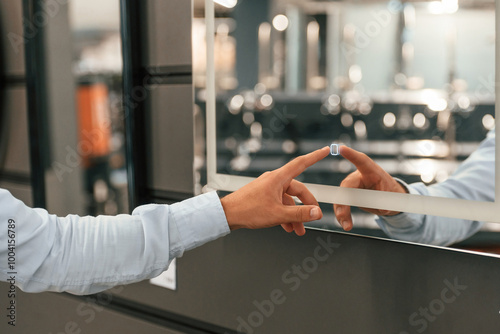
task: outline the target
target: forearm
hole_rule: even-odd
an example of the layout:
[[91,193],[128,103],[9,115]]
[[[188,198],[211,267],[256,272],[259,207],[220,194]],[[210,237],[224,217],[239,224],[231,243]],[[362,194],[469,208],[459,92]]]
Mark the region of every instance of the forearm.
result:
[[395,239],[414,242],[418,243],[442,246],[447,246],[463,240],[475,234],[482,226],[481,222],[442,217],[421,215],[415,214],[402,213],[398,215],[386,217],[380,216],[376,219],[377,223],[386,234]]
[[[173,258],[181,256],[183,252],[228,233],[228,227],[219,199],[215,193],[211,193],[169,206],[165,205],[148,205],[137,208],[131,215],[88,217],[69,216],[62,218],[50,215],[44,210],[27,208],[18,201],[13,202],[14,210],[8,213],[17,221],[17,282],[21,289],[29,292],[52,291],[66,291],[77,294],[95,293],[119,284],[126,284],[157,276],[166,269]],[[0,273],[2,280],[8,279],[6,268],[0,267]],[[0,254],[3,258],[5,249],[1,248]]]
[[[376,220],[383,231],[391,237],[395,239],[427,244],[443,246],[447,246],[465,239],[476,233],[482,226],[481,222],[443,217],[411,213],[401,213],[394,216],[379,216]],[[457,196],[446,187],[427,187],[421,183],[408,186],[408,190],[410,194],[428,196],[451,197],[457,198]]]
[[[462,199],[472,201],[495,201],[495,134],[492,130],[473,154],[461,164],[452,176],[443,182],[428,186],[418,183],[407,186],[410,194],[437,197]],[[393,238],[422,243],[438,245],[449,245],[468,238],[479,230],[483,223],[481,222],[424,215],[403,213],[392,217],[380,217],[377,221],[381,228]]]

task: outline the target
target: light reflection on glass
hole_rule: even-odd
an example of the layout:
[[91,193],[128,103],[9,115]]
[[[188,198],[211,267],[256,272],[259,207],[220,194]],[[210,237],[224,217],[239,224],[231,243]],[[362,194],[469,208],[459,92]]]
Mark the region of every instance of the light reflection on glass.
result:
[[425,115],[421,113],[416,113],[413,119],[413,123],[415,127],[419,128],[423,128],[424,127],[426,123],[426,119]]
[[275,16],[272,22],[275,29],[279,31],[283,31],[287,29],[289,22],[288,18],[284,15],[280,14]]
[[245,112],[243,115],[243,122],[247,125],[251,125],[255,120],[255,118],[253,112]]
[[389,112],[390,113],[386,113],[383,118],[383,122],[385,127],[390,128],[394,127],[394,126],[396,123],[396,117],[394,114]]
[[495,124],[495,120],[493,116],[488,114],[484,116],[483,115],[482,123],[485,129],[490,130],[494,128]]

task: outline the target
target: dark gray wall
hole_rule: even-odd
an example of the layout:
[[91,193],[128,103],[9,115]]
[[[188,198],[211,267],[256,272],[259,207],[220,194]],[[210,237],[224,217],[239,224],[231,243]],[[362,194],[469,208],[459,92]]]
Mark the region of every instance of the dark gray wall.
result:
[[[276,228],[259,231],[237,231],[229,236],[187,253],[178,260],[177,291],[166,290],[145,282],[118,288],[111,298],[108,293],[101,298],[105,305],[125,300],[144,313],[142,317],[146,321],[152,312],[159,318],[171,319],[173,313],[186,321],[210,323],[220,329],[206,332],[225,333],[221,328],[236,329],[244,322],[247,329],[240,327],[243,332],[254,333],[397,333],[462,334],[499,333],[500,291],[497,287],[500,279],[500,269],[497,258],[332,232],[309,230],[304,237],[299,238]],[[17,298],[19,327],[11,333],[33,333],[25,329],[37,327],[44,330],[36,333],[64,332],[65,323],[76,322],[83,333],[103,333],[116,332],[131,333],[139,327],[143,333],[156,333],[156,325],[149,325],[134,317],[127,319],[112,309],[108,311],[86,299],[80,300],[50,293],[31,295],[20,293]],[[7,284],[1,284],[0,296],[6,296]],[[7,329],[6,322],[1,321],[0,330]]]
[[146,77],[150,78],[152,84],[146,87],[148,95],[144,105],[146,142],[148,175],[147,180],[149,190],[162,192],[164,194],[175,193],[185,197],[191,197],[194,191],[194,179],[193,166],[194,162],[193,105],[193,92],[191,72],[192,62],[191,42],[192,6],[190,1],[180,0],[148,0],[141,3],[141,30],[143,38],[142,63]]
[[60,294],[46,293],[34,295],[30,294],[18,293],[16,297],[17,309],[17,319],[15,328],[6,324],[7,305],[5,304],[8,286],[2,282],[0,286],[0,304],[2,310],[0,328],[0,332],[6,334],[67,334],[90,333],[109,333],[132,334],[142,333],[155,334],[179,334],[183,332],[167,329],[162,326],[149,323],[144,320],[137,319],[118,312],[103,308],[89,299],[78,299]]
[[[463,253],[454,251],[325,231],[311,230],[302,238],[287,234],[279,228],[260,231],[237,231],[229,236],[187,253],[177,263],[177,291],[171,291],[153,286],[146,282],[125,287],[117,296],[235,330],[240,324],[240,316],[250,326],[245,332],[254,333],[400,333],[454,333],[496,333],[500,331],[500,291],[497,287],[500,280],[499,258]],[[325,249],[324,244],[332,243],[330,255]],[[455,292],[448,288],[449,284],[457,286]],[[265,312],[258,310],[261,304],[265,304]],[[270,307],[273,294],[277,303]]]
[[27,203],[31,203],[29,148],[26,97],[26,87],[24,65],[24,45],[21,41],[23,33],[22,20],[22,0],[15,0],[0,3],[0,27],[2,47],[1,52],[1,57],[3,61],[3,68],[0,69],[5,85],[2,89],[2,103],[0,107],[4,118],[0,120],[0,167],[0,186],[11,189]]

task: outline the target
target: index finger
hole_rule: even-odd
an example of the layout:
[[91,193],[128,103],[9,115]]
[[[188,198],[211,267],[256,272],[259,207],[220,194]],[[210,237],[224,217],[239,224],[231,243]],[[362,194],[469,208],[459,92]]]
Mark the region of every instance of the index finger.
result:
[[279,173],[283,174],[283,177],[293,179],[298,176],[308,168],[318,162],[330,154],[330,148],[327,146],[322,148],[305,155],[300,156],[294,159],[282,167],[278,169]]
[[358,170],[363,174],[371,173],[380,167],[370,158],[365,154],[355,150],[349,147],[343,145],[339,147],[340,154],[345,158],[355,165]]

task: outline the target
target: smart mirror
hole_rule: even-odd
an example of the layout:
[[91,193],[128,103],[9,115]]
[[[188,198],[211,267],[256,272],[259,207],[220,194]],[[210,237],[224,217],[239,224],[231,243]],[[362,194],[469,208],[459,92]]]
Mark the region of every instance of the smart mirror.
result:
[[[409,183],[420,182],[428,185],[446,180],[479,145],[495,126],[496,85],[495,2],[404,2],[317,2],[305,1],[255,1],[251,5],[238,1],[232,10],[216,5],[217,14],[215,18],[213,1],[206,1],[206,65],[194,70],[204,78],[197,85],[197,101],[207,109],[207,167],[208,186],[219,190],[234,191],[265,171],[280,167],[294,157],[333,143],[344,144],[365,153],[391,174]],[[306,184],[320,202],[376,208],[498,223],[496,188],[491,197],[472,201],[450,198],[400,194],[367,190],[338,188],[339,184],[355,167],[339,156],[330,156],[309,169],[298,179]],[[360,215],[359,225],[373,226],[373,216]],[[195,50],[204,40],[194,40]],[[497,184],[495,175],[489,182]]]

